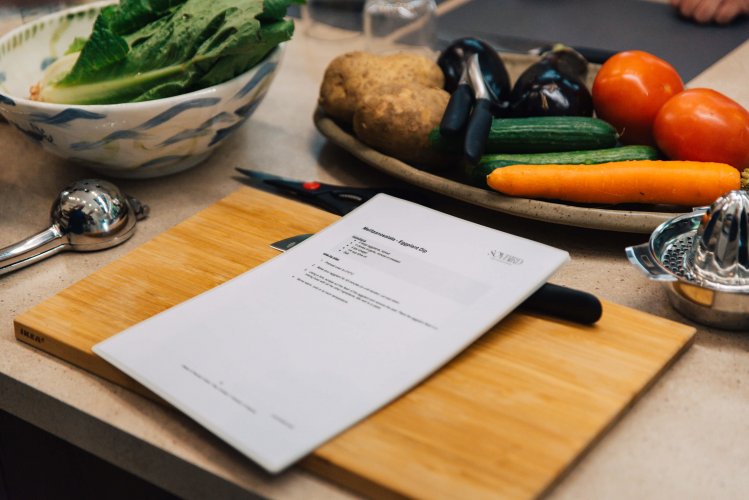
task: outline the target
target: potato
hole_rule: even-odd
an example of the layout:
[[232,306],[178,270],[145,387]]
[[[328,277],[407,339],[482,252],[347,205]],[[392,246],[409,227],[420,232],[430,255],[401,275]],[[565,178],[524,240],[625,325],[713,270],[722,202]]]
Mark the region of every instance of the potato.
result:
[[353,116],[353,124],[354,132],[361,141],[382,152],[404,161],[433,166],[439,166],[451,163],[455,159],[433,151],[430,146],[428,138],[430,131],[439,125],[450,96],[448,92],[439,88],[429,87],[413,83],[391,83],[378,86],[360,103]]
[[402,53],[387,55],[379,55],[363,52],[351,52],[335,58],[328,66],[320,89],[319,104],[325,113],[330,116],[351,124],[356,108],[360,100],[382,84],[395,83],[414,83],[429,87],[443,88],[444,79],[441,69],[432,60],[416,54]]

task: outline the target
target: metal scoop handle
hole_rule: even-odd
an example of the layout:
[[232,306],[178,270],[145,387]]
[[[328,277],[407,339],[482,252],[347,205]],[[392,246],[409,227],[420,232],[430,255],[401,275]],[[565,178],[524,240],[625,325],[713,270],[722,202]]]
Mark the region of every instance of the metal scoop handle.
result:
[[66,234],[62,230],[58,224],[52,224],[50,227],[15,244],[0,249],[0,275],[6,274],[27,266],[66,249],[68,245],[68,239]]
[[87,179],[72,183],[60,192],[52,206],[50,227],[10,246],[0,249],[0,276],[12,272],[37,262],[65,250],[70,250],[86,252],[106,249],[124,242],[133,235],[136,221],[145,218],[149,212],[149,208],[136,199],[121,192],[117,187],[106,181],[94,179]]

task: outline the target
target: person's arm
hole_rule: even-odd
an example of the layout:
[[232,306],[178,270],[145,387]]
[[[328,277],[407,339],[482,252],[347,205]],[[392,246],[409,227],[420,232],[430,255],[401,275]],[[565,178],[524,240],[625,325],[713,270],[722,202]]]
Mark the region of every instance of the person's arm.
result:
[[701,23],[716,22],[722,24],[728,23],[739,16],[749,14],[749,0],[670,0],[671,5],[678,9],[681,14],[694,20]]

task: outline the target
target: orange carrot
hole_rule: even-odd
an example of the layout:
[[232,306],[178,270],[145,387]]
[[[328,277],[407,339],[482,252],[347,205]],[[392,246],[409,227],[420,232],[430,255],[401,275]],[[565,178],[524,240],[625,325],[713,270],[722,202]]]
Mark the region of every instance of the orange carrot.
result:
[[599,203],[608,204],[631,203],[668,204],[689,206],[708,205],[727,192],[740,188],[740,172],[728,164],[708,162],[681,161],[634,160],[613,162],[591,165],[574,164],[514,165],[495,169],[487,178],[487,183],[492,189],[511,196],[552,199],[584,203]]

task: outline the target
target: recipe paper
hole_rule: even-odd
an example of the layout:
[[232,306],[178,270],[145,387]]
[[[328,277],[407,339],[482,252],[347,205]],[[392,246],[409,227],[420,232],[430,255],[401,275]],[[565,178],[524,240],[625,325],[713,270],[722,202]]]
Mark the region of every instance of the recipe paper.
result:
[[138,381],[272,473],[282,470],[326,441],[411,388],[463,350],[540,287],[569,258],[566,252],[463,220],[382,193],[298,246],[223,284],[140,323],[94,346],[94,352]]

